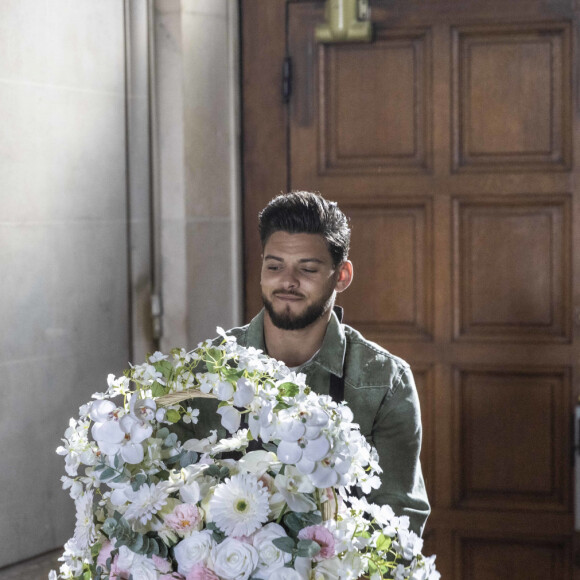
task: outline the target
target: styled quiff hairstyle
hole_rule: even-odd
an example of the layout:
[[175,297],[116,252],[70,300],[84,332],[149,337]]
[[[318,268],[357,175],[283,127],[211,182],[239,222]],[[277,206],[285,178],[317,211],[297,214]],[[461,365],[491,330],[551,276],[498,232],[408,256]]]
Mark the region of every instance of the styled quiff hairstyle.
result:
[[268,204],[259,214],[259,230],[262,248],[264,248],[270,236],[277,231],[282,231],[293,234],[298,233],[318,234],[323,236],[332,257],[334,266],[338,266],[348,258],[350,242],[350,229],[347,218],[338,207],[337,203],[326,200],[320,194],[303,191],[296,191],[286,194],[279,195],[271,200]]

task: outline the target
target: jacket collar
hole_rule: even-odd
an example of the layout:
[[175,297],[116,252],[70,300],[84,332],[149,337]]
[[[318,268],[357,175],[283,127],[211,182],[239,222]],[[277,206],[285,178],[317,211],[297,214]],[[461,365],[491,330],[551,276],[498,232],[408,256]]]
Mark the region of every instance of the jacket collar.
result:
[[[339,321],[333,310],[325,335],[321,348],[310,364],[317,364],[329,372],[339,377],[343,377],[343,372],[346,349],[346,338],[343,325]],[[247,344],[263,351],[266,352],[264,336],[264,308],[252,319],[248,327],[247,334]]]

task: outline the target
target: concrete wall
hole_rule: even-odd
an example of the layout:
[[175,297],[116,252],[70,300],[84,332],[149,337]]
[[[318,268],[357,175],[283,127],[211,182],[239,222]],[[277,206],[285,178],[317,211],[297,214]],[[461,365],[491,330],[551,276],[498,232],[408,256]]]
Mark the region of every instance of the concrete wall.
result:
[[7,0],[0,3],[0,260],[2,279],[0,286],[0,369],[3,389],[0,410],[0,514],[0,567],[61,546],[74,532],[74,504],[60,486],[64,459],[54,454],[69,420],[94,391],[105,390],[107,373],[121,371],[129,361],[141,362],[154,346],[150,316],[150,293],[160,292],[164,306],[162,348],[196,345],[198,341],[215,334],[216,324],[228,327],[240,322],[241,284],[238,147],[237,4],[235,0]]
[[[0,3],[0,246],[1,281],[0,286],[0,371],[2,378],[2,403],[0,407],[0,514],[0,567],[61,545],[73,532],[73,504],[58,480],[64,474],[63,459],[54,453],[69,419],[94,391],[105,389],[107,373],[125,369],[133,351],[147,349],[146,326],[134,312],[148,294],[149,259],[148,166],[146,65],[136,50],[143,33],[146,3],[138,0],[126,4],[121,0],[10,0]],[[125,8],[132,5],[133,51],[140,64],[130,76],[130,98],[126,100],[125,55]],[[129,255],[129,241],[138,249]],[[129,222],[126,208],[133,208]],[[141,338],[133,345],[132,335]]]
[[217,324],[227,328],[241,322],[241,257],[240,236],[238,70],[237,1],[230,0],[156,0],[157,105],[159,133],[159,195],[161,199],[161,239],[164,318],[163,350],[182,345],[194,346],[201,340],[214,336]]

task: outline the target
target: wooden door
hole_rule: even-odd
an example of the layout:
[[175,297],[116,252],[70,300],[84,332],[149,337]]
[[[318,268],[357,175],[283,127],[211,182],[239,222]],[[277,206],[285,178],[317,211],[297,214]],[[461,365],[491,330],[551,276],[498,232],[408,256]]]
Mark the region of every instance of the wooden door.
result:
[[[578,18],[571,0],[449,1],[388,0],[370,2],[376,38],[371,44],[318,45],[314,39],[314,27],[325,19],[322,1],[242,0],[246,305],[248,318],[259,308],[259,245],[256,232],[256,214],[274,194],[291,189],[315,190],[336,201],[351,218],[355,283],[341,298],[348,323],[412,364],[420,393],[424,427],[423,465],[433,511],[426,529],[426,552],[438,553],[438,566],[446,580],[536,579],[559,580],[574,577],[571,416],[577,395],[576,374],[578,352],[573,314],[579,306],[577,163],[572,148],[577,139],[579,100],[575,86],[575,34]],[[283,58],[291,58],[291,93],[286,104],[279,93]]]

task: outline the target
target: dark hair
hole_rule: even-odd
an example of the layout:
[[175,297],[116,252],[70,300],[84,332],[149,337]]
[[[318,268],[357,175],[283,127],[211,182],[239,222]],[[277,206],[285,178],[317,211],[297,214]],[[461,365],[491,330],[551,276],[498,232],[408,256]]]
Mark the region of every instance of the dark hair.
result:
[[338,207],[337,203],[326,200],[320,194],[304,191],[297,191],[286,194],[279,195],[271,200],[268,204],[259,214],[259,230],[262,249],[271,235],[276,232],[320,234],[325,240],[333,260],[335,267],[347,259],[350,245],[350,229],[347,218]]

